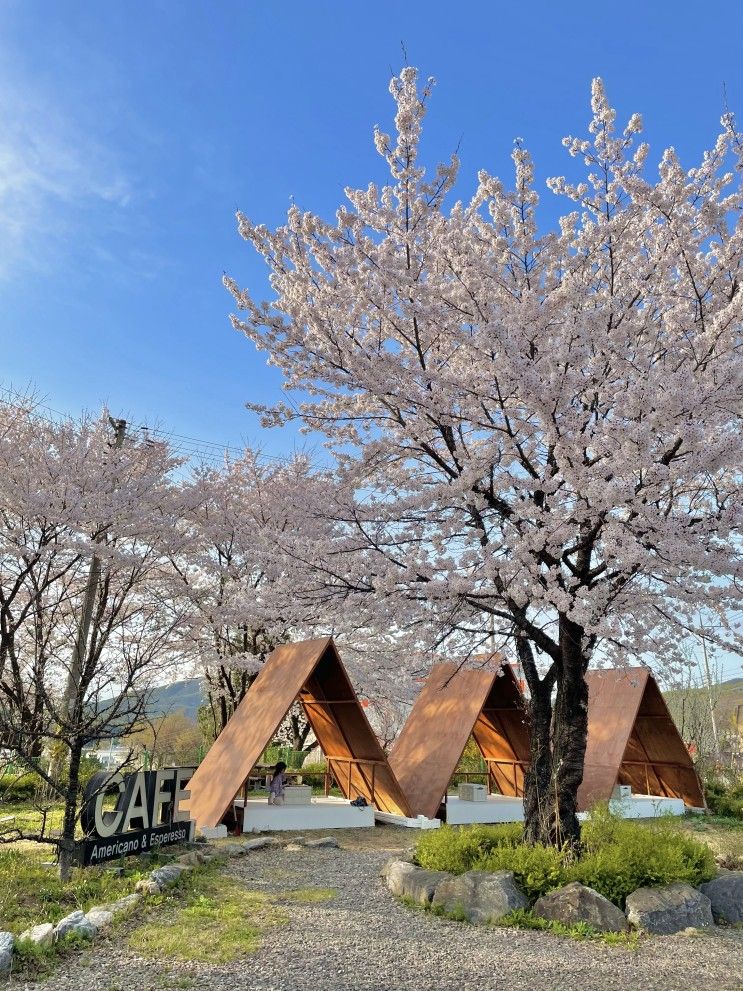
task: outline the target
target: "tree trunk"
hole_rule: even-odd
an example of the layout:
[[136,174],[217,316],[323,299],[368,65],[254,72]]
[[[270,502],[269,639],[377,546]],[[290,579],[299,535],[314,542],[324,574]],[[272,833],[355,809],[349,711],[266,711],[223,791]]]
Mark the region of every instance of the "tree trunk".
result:
[[[524,814],[525,818],[525,839],[529,842],[578,849],[580,845],[580,824],[577,818],[577,792],[582,783],[588,730],[588,687],[585,678],[587,659],[583,651],[583,630],[564,616],[560,618],[560,658],[554,662],[549,675],[540,681],[529,650],[531,673],[524,667],[531,694],[529,709],[531,728],[531,763],[525,778]],[[553,680],[557,688],[553,704],[552,699]]]
[[69,773],[65,795],[65,804],[63,825],[59,843],[59,868],[61,881],[65,881],[69,879],[74,862],[75,846],[75,832],[77,819],[79,775],[82,752],[82,744],[78,741],[73,741],[70,748]]
[[539,681],[536,690],[532,689],[529,709],[531,738],[530,743],[530,764],[525,776],[524,811],[526,841],[533,844],[549,842],[550,804],[549,800],[552,775],[551,729],[552,717],[551,683]]

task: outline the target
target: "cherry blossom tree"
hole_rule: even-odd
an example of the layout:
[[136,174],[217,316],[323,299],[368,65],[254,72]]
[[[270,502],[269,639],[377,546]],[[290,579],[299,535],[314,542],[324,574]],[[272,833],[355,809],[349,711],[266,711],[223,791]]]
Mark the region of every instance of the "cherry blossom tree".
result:
[[260,303],[228,277],[225,281],[242,315],[232,320],[282,372],[297,401],[256,408],[268,426],[301,419],[307,428],[324,433],[338,454],[342,482],[326,511],[344,526],[346,551],[361,562],[333,580],[343,592],[394,602],[400,627],[427,622],[456,648],[491,634],[495,643],[511,644],[529,686],[532,747],[525,799],[526,835],[532,841],[579,843],[576,797],[584,769],[588,697],[585,674],[589,664],[633,656],[671,666],[679,660],[679,646],[703,615],[722,647],[740,650],[741,640],[729,617],[740,602],[741,454],[743,197],[741,191],[742,141],[727,113],[714,146],[689,170],[671,148],[662,153],[657,178],[649,173],[639,114],[620,131],[600,79],[593,82],[588,136],[565,138],[571,176],[552,178],[547,187],[569,206],[554,229],[539,230],[533,164],[522,140],[514,144],[514,188],[481,170],[472,199],[452,201],[459,166],[456,157],[427,176],[418,154],[430,83],[419,89],[416,70],[407,67],[390,84],[397,107],[394,137],[376,129],[374,142],[392,177],[385,185],[346,190],[347,201],[330,222],[292,205],[285,225],[272,232],[238,214],[239,232],[266,258],[274,299]]
[[[240,459],[228,461],[222,468],[198,468],[183,493],[182,545],[173,562],[178,584],[176,594],[186,602],[189,619],[185,632],[190,651],[206,680],[215,737],[224,728],[270,653],[280,643],[310,635],[328,619],[317,596],[308,593],[318,582],[310,565],[288,551],[296,543],[315,548],[321,534],[314,530],[315,522],[329,532],[328,522],[307,510],[315,500],[311,493],[324,484],[322,474],[314,473],[303,455],[287,462],[270,463],[249,448]],[[294,737],[300,741],[307,735],[306,729],[295,715]]]
[[[61,838],[37,837],[58,847],[63,876],[69,871],[73,857],[75,828],[80,809],[81,761],[86,745],[124,735],[142,723],[152,686],[172,676],[181,659],[177,647],[179,627],[184,618],[171,593],[169,558],[174,552],[181,512],[179,490],[170,477],[178,464],[165,444],[130,440],[119,447],[113,444],[107,417],[52,423],[38,416],[31,403],[25,409],[3,403],[0,410],[0,740],[16,761],[39,774],[52,798],[65,804]],[[81,613],[96,560],[90,623],[81,639]]]

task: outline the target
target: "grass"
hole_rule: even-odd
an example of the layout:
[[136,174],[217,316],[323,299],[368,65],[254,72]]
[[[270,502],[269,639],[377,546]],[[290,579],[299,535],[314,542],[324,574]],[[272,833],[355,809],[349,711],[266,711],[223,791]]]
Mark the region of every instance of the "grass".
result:
[[743,821],[736,819],[712,816],[702,816],[693,814],[685,817],[678,823],[682,829],[708,845],[719,860],[721,866],[733,870],[743,870]]
[[[3,927],[17,935],[29,927],[44,922],[54,923],[75,910],[86,911],[95,904],[115,900],[131,893],[134,889],[137,880],[151,870],[151,864],[139,864],[126,870],[119,878],[114,871],[103,868],[75,869],[68,883],[60,881],[56,868],[43,866],[37,856],[16,846],[0,850],[0,917]],[[45,847],[45,855],[50,856],[50,849]]]
[[268,927],[284,923],[288,917],[273,904],[273,898],[263,893],[249,890],[238,882],[219,874],[218,869],[209,869],[189,872],[168,894],[151,899],[147,904],[156,910],[150,912],[147,919],[129,934],[128,946],[141,955],[161,960],[198,961],[216,964],[234,961],[256,950],[260,944],[262,934]]
[[608,945],[619,946],[630,949],[636,949],[643,937],[638,931],[620,932],[601,932],[588,924],[582,922],[569,926],[534,915],[531,910],[515,910],[493,923],[499,927],[545,931],[579,941],[593,940],[602,942]]
[[337,891],[331,888],[306,888],[290,890],[272,895],[272,899],[277,901],[304,904],[320,903],[329,901],[336,897]]

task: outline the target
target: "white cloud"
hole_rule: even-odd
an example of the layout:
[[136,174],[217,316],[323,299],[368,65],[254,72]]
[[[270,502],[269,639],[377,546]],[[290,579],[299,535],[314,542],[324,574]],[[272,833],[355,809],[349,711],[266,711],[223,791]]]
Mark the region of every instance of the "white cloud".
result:
[[87,129],[83,128],[50,98],[44,99],[7,80],[0,79],[0,242],[0,278],[8,278],[21,268],[44,266],[53,262],[89,209],[98,207],[117,213],[124,210],[131,201],[134,190],[114,151]]

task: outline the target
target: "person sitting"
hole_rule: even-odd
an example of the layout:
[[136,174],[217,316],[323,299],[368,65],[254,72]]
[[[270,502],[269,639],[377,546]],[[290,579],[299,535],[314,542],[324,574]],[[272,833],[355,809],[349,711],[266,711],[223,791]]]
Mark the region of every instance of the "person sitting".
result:
[[283,761],[279,761],[275,766],[269,787],[268,804],[281,805],[284,800],[284,789],[289,779],[285,773],[286,765]]

